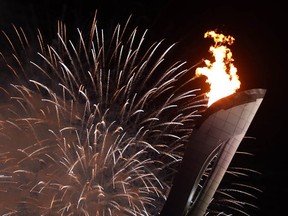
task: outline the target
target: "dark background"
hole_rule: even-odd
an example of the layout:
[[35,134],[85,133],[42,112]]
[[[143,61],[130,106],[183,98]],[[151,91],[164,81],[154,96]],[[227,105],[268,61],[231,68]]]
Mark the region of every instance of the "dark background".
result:
[[218,30],[224,34],[233,36],[235,41],[231,48],[241,82],[241,90],[256,88],[268,89],[266,95],[246,135],[256,139],[243,140],[238,150],[251,152],[254,156],[252,161],[249,160],[249,167],[260,172],[261,176],[254,179],[258,187],[263,191],[258,197],[257,203],[259,210],[254,214],[261,216],[283,215],[287,210],[287,197],[288,191],[286,182],[288,166],[287,151],[287,142],[284,138],[287,131],[287,97],[287,65],[288,57],[287,52],[288,48],[287,41],[287,11],[283,3],[275,1],[263,2],[249,2],[242,1],[220,2],[177,0],[163,0],[153,1],[135,0],[125,1],[115,0],[89,1],[85,0],[71,1],[32,1],[0,0],[0,27],[4,30],[11,28],[11,23],[29,30],[31,34],[35,34],[35,30],[38,26],[44,34],[53,35],[57,20],[62,19],[71,26],[73,31],[78,27],[87,27],[97,10],[98,18],[101,26],[110,30],[119,22],[123,24],[132,13],[131,24],[139,27],[140,31],[148,29],[148,40],[158,41],[164,38],[168,44],[178,42],[173,54],[178,58],[187,61],[187,64],[192,66],[203,58],[209,58],[208,50],[213,41],[203,38],[204,33],[208,30]]

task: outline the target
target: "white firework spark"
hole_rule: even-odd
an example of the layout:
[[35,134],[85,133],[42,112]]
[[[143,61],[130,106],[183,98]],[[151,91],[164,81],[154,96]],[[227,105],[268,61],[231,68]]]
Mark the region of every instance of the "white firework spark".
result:
[[[66,34],[66,27],[62,22],[58,22],[58,38],[49,46],[39,31],[37,37],[39,45],[31,45],[22,28],[13,27],[17,40],[3,32],[11,48],[11,53],[2,53],[1,77],[7,76],[8,83],[1,78],[1,85],[0,144],[0,211],[1,215],[125,215],[155,215],[160,211],[168,193],[173,178],[183,154],[183,148],[186,144],[194,126],[194,122],[206,104],[197,94],[198,89],[187,89],[187,85],[179,87],[179,80],[188,74],[189,70],[184,68],[186,62],[176,62],[172,64],[164,62],[173,45],[161,52],[163,41],[154,43],[146,49],[144,44],[147,31],[139,35],[137,28],[127,34],[127,22],[123,29],[121,25],[117,25],[112,36],[107,41],[103,30],[97,28],[97,20],[95,15],[90,33],[83,33],[78,29],[76,42],[69,40]],[[191,85],[192,81],[185,84]]]

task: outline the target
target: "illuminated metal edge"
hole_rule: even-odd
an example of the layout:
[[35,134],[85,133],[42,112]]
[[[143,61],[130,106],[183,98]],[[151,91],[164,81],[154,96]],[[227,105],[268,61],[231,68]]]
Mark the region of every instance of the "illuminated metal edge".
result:
[[[203,216],[207,209],[238,147],[245,135],[266,93],[266,89],[251,89],[230,95],[217,101],[206,110],[198,123],[194,132],[191,137],[190,144],[186,146],[185,153],[178,172],[175,178],[167,199],[159,216]],[[216,156],[212,169],[201,190],[197,191],[201,179],[207,167]]]
[[197,123],[196,128],[199,128],[204,121],[211,115],[215,112],[216,112],[222,109],[226,110],[234,106],[237,106],[246,103],[255,101],[258,99],[263,99],[266,93],[266,89],[248,89],[250,90],[241,91],[223,98],[213,103],[204,113]]

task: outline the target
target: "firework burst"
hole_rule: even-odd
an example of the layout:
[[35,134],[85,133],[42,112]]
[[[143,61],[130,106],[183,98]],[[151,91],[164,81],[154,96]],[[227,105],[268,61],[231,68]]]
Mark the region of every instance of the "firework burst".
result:
[[184,68],[185,62],[176,62],[172,64],[165,62],[165,58],[173,47],[173,45],[163,50],[161,41],[147,46],[144,39],[147,31],[139,35],[137,27],[127,34],[128,22],[123,26],[117,25],[113,34],[107,38],[103,30],[97,27],[96,15],[90,32],[84,33],[77,29],[77,40],[70,40],[66,32],[66,25],[59,21],[57,38],[48,44],[38,30],[37,45],[32,44],[25,34],[23,29],[13,26],[14,34],[3,33],[10,47],[10,51],[6,50],[1,53],[1,67],[0,162],[0,211],[1,215],[156,215],[160,210],[168,193],[175,172],[183,154],[183,150],[193,129],[194,121],[206,103],[197,96],[198,89],[187,90],[187,83],[179,87],[179,80],[187,75],[188,70]]

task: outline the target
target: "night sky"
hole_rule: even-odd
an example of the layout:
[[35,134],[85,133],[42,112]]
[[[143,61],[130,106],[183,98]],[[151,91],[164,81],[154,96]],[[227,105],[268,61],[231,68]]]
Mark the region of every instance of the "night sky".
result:
[[110,28],[118,22],[123,23],[132,14],[131,24],[139,27],[139,31],[148,29],[148,40],[159,41],[164,38],[167,44],[177,43],[173,55],[180,59],[187,61],[188,65],[192,66],[202,59],[210,56],[208,50],[213,41],[203,38],[204,33],[208,30],[217,30],[226,35],[232,35],[235,39],[234,44],[230,47],[233,54],[234,64],[237,68],[241,83],[241,90],[256,88],[265,88],[267,92],[261,105],[246,135],[257,138],[244,140],[239,147],[241,151],[247,151],[254,154],[253,159],[248,166],[262,173],[260,177],[256,178],[256,184],[263,192],[259,195],[257,203],[259,210],[254,214],[261,216],[282,215],[286,211],[288,188],[286,183],[288,167],[286,134],[288,118],[287,93],[287,62],[288,58],[287,51],[288,16],[284,4],[276,1],[245,3],[245,1],[234,1],[230,3],[223,1],[218,1],[158,0],[132,0],[128,1],[114,0],[89,1],[85,0],[73,1],[44,1],[0,0],[0,29],[8,29],[11,23],[30,29],[33,35],[33,29],[39,27],[47,34],[53,34],[52,26],[56,26],[56,21],[61,18],[75,29],[90,22],[97,8],[99,21],[103,28]]

